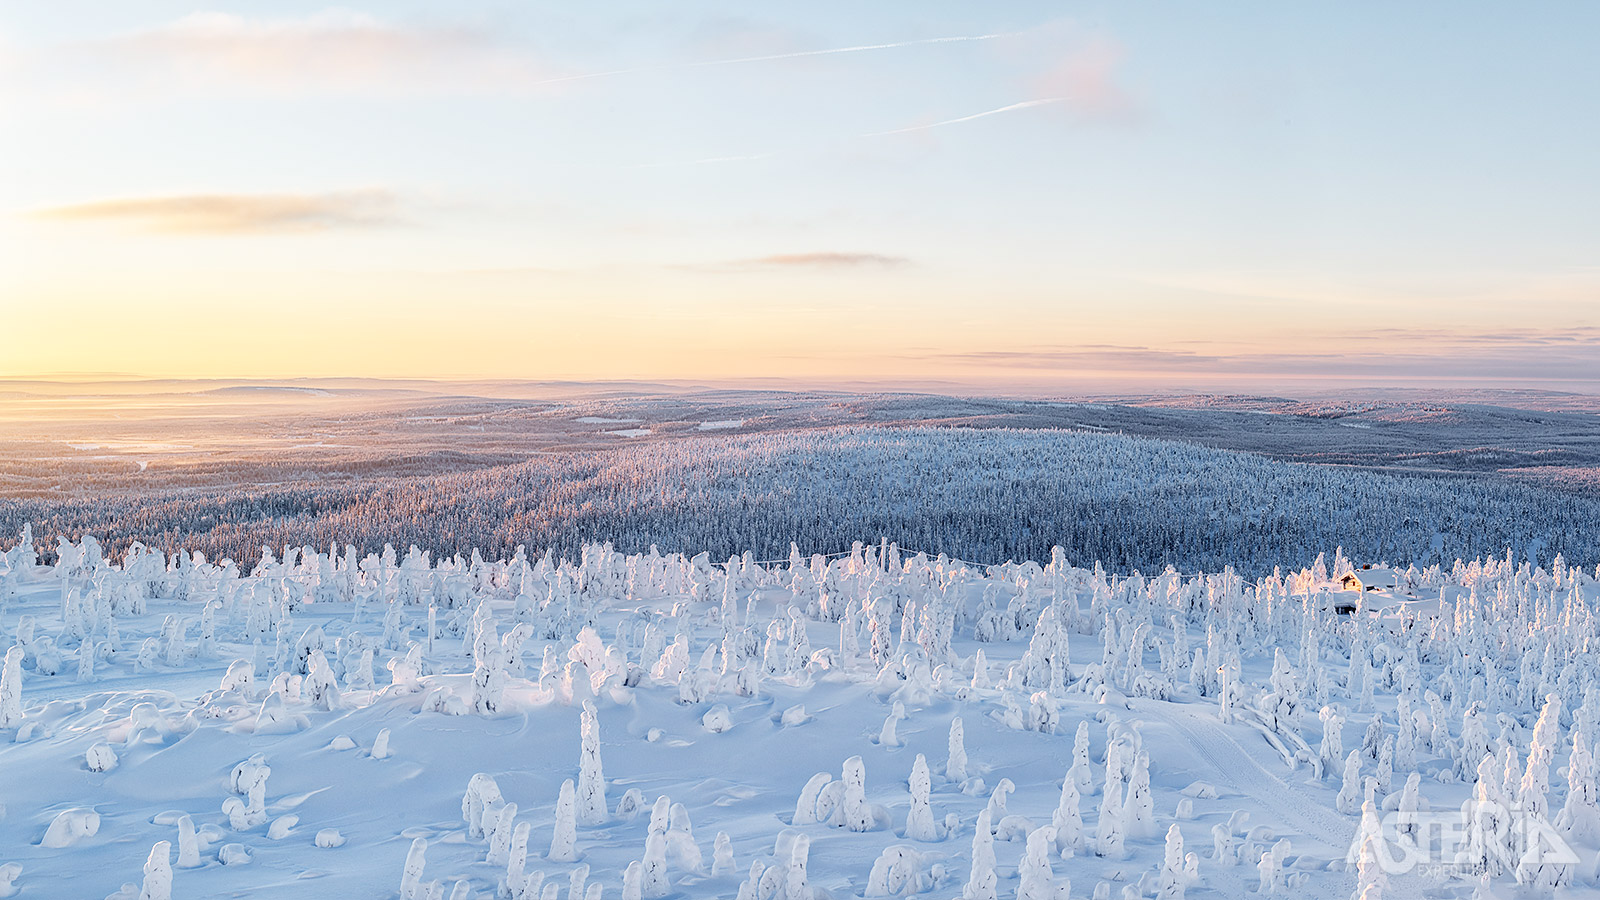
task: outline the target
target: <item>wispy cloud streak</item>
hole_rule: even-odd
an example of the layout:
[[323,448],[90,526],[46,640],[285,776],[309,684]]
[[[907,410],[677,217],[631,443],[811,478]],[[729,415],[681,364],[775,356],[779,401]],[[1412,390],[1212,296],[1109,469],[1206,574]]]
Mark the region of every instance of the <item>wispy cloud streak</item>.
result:
[[569,75],[544,79],[535,84],[547,85],[658,71],[703,68],[846,54],[929,45],[986,41],[1009,36],[1011,32],[975,35],[939,37],[884,43],[719,59],[657,64]]
[[34,212],[36,218],[70,222],[108,221],[125,223],[147,231],[181,234],[214,235],[318,231],[392,224],[399,220],[397,199],[388,191],[371,190],[316,194],[207,194],[158,196],[103,200],[41,209]]

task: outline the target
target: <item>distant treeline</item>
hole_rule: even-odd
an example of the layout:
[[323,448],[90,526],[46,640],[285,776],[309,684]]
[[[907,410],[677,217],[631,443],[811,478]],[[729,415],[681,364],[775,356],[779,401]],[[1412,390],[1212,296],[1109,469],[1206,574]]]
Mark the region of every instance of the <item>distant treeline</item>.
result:
[[785,558],[792,540],[806,553],[846,550],[853,540],[889,539],[912,551],[943,552],[978,563],[1047,558],[1058,543],[1076,564],[1099,560],[1113,570],[1217,570],[1228,564],[1251,576],[1278,565],[1300,567],[1340,545],[1354,560],[1425,564],[1507,553],[1546,564],[1559,551],[1572,563],[1593,566],[1600,558],[1600,500],[1492,479],[1379,474],[1364,470],[1298,464],[1171,441],[1069,431],[915,428],[848,429],[676,440],[564,455],[452,474],[243,491],[59,501],[0,500],[0,547],[9,546],[25,522],[32,522],[43,553],[58,535],[94,534],[115,552],[135,541],[170,551],[182,547],[249,565],[268,547],[354,545],[362,552],[414,544],[434,552],[509,556],[517,545],[575,555],[584,541],[608,540],[624,551],[706,551],[722,558],[749,549],[766,558]]

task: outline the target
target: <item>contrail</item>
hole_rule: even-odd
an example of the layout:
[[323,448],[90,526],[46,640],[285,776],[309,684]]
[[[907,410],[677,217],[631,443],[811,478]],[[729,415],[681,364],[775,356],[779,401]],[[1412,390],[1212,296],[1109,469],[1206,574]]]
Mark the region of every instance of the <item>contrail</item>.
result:
[[[1062,102],[1065,98],[1052,97],[1024,101],[977,113],[936,122],[856,135],[856,140],[916,132],[967,122],[1009,112]],[[772,152],[756,154],[714,157],[674,162],[661,162],[641,164],[632,168],[657,168],[673,166],[687,166],[774,158],[782,154]]]
[[877,137],[921,131],[970,121],[1008,112],[1060,102],[1065,98],[1053,97],[1025,101],[961,117],[920,125],[864,134],[860,137]]
[[855,53],[924,45],[983,41],[1013,35],[1014,31],[989,34],[930,38],[878,44],[723,59],[680,63],[669,63],[572,75],[538,81],[534,85],[543,85],[593,79],[644,72],[709,67],[830,55]]

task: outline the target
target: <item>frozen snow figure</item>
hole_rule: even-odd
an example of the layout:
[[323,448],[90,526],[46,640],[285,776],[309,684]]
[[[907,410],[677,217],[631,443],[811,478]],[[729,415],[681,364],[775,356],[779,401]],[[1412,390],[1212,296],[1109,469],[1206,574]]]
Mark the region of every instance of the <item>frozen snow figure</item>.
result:
[[959,783],[966,780],[968,760],[964,744],[964,726],[960,716],[951,719],[948,742],[948,754],[944,773],[947,780]]
[[158,841],[152,848],[143,869],[144,877],[139,900],[171,900],[173,876],[170,857],[170,843],[166,841]]
[[592,826],[607,822],[608,814],[606,795],[606,784],[601,761],[599,730],[596,708],[592,702],[585,702],[582,709],[580,728],[581,737],[580,770],[577,784],[578,820],[580,824]]
[[24,655],[22,646],[13,645],[6,653],[0,673],[0,729],[17,728],[22,722],[24,717],[21,699],[22,676],[21,667]]
[[979,813],[972,842],[970,874],[963,891],[963,900],[997,900],[997,883],[996,858],[993,846],[992,822],[989,812],[986,808]]
[[939,840],[939,833],[931,807],[929,797],[931,786],[931,777],[924,755],[918,754],[915,759],[909,781],[911,797],[911,806],[907,816],[905,837],[910,840],[930,842]]
[[577,822],[575,792],[573,780],[569,779],[563,782],[560,789],[555,814],[555,826],[548,857],[553,862],[576,862],[576,826]]

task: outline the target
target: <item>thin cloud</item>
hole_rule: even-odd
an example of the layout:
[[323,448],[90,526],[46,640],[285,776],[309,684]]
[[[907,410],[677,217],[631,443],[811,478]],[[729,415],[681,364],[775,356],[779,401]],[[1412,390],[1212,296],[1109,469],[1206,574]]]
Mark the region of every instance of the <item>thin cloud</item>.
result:
[[106,62],[146,74],[170,76],[186,86],[204,85],[214,80],[249,83],[273,88],[360,89],[397,87],[431,90],[521,84],[546,78],[552,73],[528,55],[503,45],[486,32],[465,28],[391,23],[363,13],[333,9],[298,18],[255,18],[219,12],[194,13],[158,27],[110,37],[88,46],[97,62]]
[[871,52],[929,45],[980,42],[1009,36],[1005,33],[948,36],[838,47],[657,63],[591,72],[570,72],[523,48],[507,44],[489,31],[464,27],[390,22],[364,13],[333,8],[301,17],[285,18],[251,17],[219,12],[198,12],[153,28],[113,36],[88,45],[95,62],[129,65],[145,74],[172,76],[187,87],[218,79],[273,88],[451,90],[460,89],[519,90],[641,73],[729,66]]
[[742,273],[779,270],[848,271],[889,270],[910,266],[914,262],[906,257],[879,253],[823,251],[817,252],[786,253],[712,263],[694,263],[670,265],[666,268],[698,272]]
[[871,253],[825,252],[777,254],[744,261],[749,265],[778,267],[835,269],[842,268],[890,268],[908,265],[910,260],[904,257]]
[[[970,114],[860,135],[867,138],[922,132],[1008,113],[1048,106],[1065,109],[1081,123],[1128,124],[1138,120],[1138,106],[1132,95],[1119,84],[1119,74],[1124,54],[1121,44],[1100,34],[1086,39],[1075,37],[1071,46],[1059,53],[1055,62],[1026,86],[1035,98]],[[992,38],[1012,38],[1023,32],[988,36]]]
[[115,222],[158,233],[202,235],[228,235],[319,231],[387,225],[399,222],[399,202],[387,191],[373,190],[315,194],[192,194],[104,200],[46,208],[33,213],[36,218],[68,222]]
[[[947,352],[929,351],[906,353],[901,358],[952,366],[1059,372],[1110,372],[1128,374],[1275,376],[1347,378],[1402,378],[1432,380],[1491,378],[1507,381],[1600,381],[1600,343],[1580,343],[1556,350],[1536,335],[1527,335],[1522,341],[1492,342],[1474,349],[1457,342],[1468,336],[1441,337],[1434,346],[1419,345],[1404,352],[1211,352],[1138,346],[1065,346]],[[1343,337],[1329,335],[1330,344],[1342,345]]]
[[1129,124],[1137,118],[1138,107],[1133,97],[1118,81],[1125,52],[1121,44],[1103,35],[1097,35],[1067,51],[1056,63],[1035,79],[1033,88],[1041,94],[1062,98],[1073,114],[1083,120],[1115,124]]

